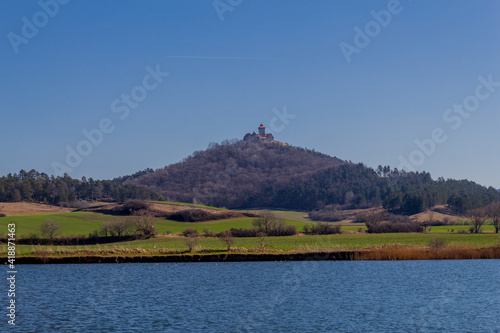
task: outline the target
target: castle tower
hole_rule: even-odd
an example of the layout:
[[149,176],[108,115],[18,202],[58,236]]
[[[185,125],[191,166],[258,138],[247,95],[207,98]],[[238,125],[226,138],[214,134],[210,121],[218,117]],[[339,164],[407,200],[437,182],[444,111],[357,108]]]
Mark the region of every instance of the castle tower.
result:
[[262,123],[258,129],[259,129],[259,136],[264,137],[265,137],[265,127]]

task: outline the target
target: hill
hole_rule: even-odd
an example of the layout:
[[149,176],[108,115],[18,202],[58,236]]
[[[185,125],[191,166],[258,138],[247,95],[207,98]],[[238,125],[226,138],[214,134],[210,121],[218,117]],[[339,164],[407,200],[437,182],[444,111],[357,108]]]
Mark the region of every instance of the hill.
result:
[[183,161],[155,171],[140,172],[133,176],[126,176],[119,179],[125,183],[147,187],[163,195],[170,201],[192,202],[212,206],[243,209],[248,208],[271,207],[303,210],[344,208],[349,209],[380,206],[399,213],[415,214],[439,204],[448,204],[457,213],[461,213],[467,209],[479,207],[500,199],[500,193],[492,188],[487,188],[466,180],[433,180],[428,173],[409,173],[386,167],[379,167],[378,172],[361,164],[355,164],[307,149],[274,143],[240,141],[226,144],[217,144],[204,151],[197,151]]
[[127,179],[124,184],[130,184],[146,186],[162,194],[170,201],[192,202],[221,207],[235,208],[265,206],[270,206],[269,198],[275,197],[274,189],[284,188],[292,181],[311,177],[319,171],[346,164],[343,160],[301,148],[270,143],[258,143],[241,141],[233,144],[214,145],[205,151],[197,151],[183,161],[132,179]]

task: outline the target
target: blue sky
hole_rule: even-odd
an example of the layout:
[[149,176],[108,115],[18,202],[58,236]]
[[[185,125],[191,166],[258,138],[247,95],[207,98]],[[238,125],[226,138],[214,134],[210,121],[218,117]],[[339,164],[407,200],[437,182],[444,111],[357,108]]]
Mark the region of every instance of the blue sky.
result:
[[[273,122],[275,139],[374,167],[380,164],[408,168],[428,171],[435,177],[470,179],[484,185],[500,188],[499,164],[500,76],[500,2],[494,1],[334,1],[252,0],[182,1],[71,1],[63,5],[53,0],[0,2],[0,155],[0,174],[33,169],[53,174],[55,170],[66,170],[73,178],[84,176],[105,179],[132,173],[147,167],[158,168],[177,162],[194,151],[206,149],[209,143],[243,136],[256,129],[261,122],[269,127]],[[454,105],[466,105],[471,111],[458,113],[452,109]],[[67,161],[68,147],[81,157]],[[84,130],[95,134],[93,144],[82,134]],[[96,134],[103,122],[108,133]],[[355,52],[345,57],[345,45]],[[278,119],[285,109],[289,117]]]

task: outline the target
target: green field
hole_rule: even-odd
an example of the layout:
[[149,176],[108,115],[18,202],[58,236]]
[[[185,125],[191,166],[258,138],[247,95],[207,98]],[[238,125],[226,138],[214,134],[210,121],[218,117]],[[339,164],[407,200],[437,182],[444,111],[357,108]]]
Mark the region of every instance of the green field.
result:
[[[130,217],[125,217],[89,212],[71,212],[46,215],[14,216],[0,219],[0,234],[6,232],[6,225],[9,223],[16,223],[17,232],[18,236],[27,235],[33,233],[39,234],[39,225],[43,222],[49,219],[61,224],[61,233],[63,236],[74,235],[87,235],[97,229],[99,229],[101,224],[107,221],[122,219],[133,219]],[[201,234],[206,227],[215,232],[219,232],[235,228],[250,228],[255,218],[248,218],[244,217],[224,220],[201,222],[181,222],[169,220],[162,218],[156,219],[156,228],[159,234],[179,234],[187,228],[191,228],[195,229]],[[304,217],[305,213],[301,212],[285,211],[273,211],[279,216],[285,219],[287,224],[291,224],[296,226],[299,232],[303,231],[303,226],[307,223],[313,223]],[[468,231],[471,226],[465,225],[447,225],[445,226],[435,226],[431,227],[430,233],[455,233],[461,230]],[[342,231],[351,231],[366,230],[366,226],[362,223],[350,224],[342,226]],[[485,224],[481,230],[485,233],[494,233],[494,227],[490,224]]]
[[[52,220],[61,225],[61,233],[63,236],[74,235],[87,235],[91,232],[99,228],[103,222],[119,219],[133,219],[130,217],[124,217],[88,212],[72,212],[47,215],[17,216],[9,217],[0,219],[0,225],[5,231],[0,230],[0,233],[6,233],[6,227],[8,223],[15,223],[18,236],[27,235],[31,233],[39,233],[39,225],[48,219]],[[206,227],[215,232],[219,232],[235,228],[250,228],[255,218],[238,218],[223,220],[203,222],[180,222],[158,218],[155,226],[159,234],[171,233],[175,234],[180,233],[188,228],[196,229],[201,234]],[[287,223],[297,226],[297,230],[302,231],[304,223],[292,221],[287,221]]]
[[[308,213],[306,212],[299,211],[283,210],[276,210],[272,209],[268,211],[270,211],[276,215],[276,216],[285,220],[292,221],[294,221],[306,223],[312,223],[313,221],[308,217]],[[257,214],[264,211],[265,210],[254,209],[250,209],[252,210],[242,210],[239,212],[249,212]]]
[[[430,239],[435,238],[437,234],[427,233],[407,233],[405,234],[353,234],[318,236],[266,237],[265,242],[265,252],[295,251],[348,250],[361,249],[378,246],[397,244],[421,246],[427,246]],[[186,253],[187,247],[183,237],[165,237],[136,241],[86,246],[45,246],[17,245],[18,255],[25,256],[33,255],[42,249],[51,251],[55,255],[62,253],[68,255],[88,254],[89,251],[108,254],[132,253],[145,254]],[[449,246],[484,247],[499,245],[499,236],[495,234],[442,234],[438,236],[444,239]],[[225,252],[225,246],[219,239],[210,237],[211,238],[199,238],[199,246],[195,252],[202,253],[218,251]],[[259,238],[236,238],[233,248],[237,252],[259,252]],[[3,246],[1,250],[5,253],[7,247]]]

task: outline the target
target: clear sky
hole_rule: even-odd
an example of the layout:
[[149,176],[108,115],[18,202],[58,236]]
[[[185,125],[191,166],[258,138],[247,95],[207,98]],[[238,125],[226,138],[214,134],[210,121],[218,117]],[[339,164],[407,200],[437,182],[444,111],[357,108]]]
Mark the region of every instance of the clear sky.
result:
[[380,164],[429,171],[433,177],[468,179],[500,189],[500,130],[500,1],[332,1],[328,0],[88,1],[1,1],[0,7],[0,174],[35,169],[52,174],[66,170],[73,177],[112,178],[147,168],[159,168],[178,161],[213,142],[242,137],[263,122],[278,140],[374,167]]

